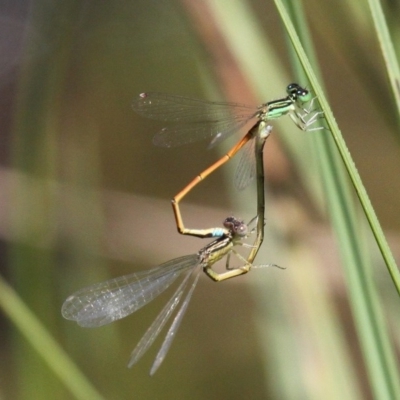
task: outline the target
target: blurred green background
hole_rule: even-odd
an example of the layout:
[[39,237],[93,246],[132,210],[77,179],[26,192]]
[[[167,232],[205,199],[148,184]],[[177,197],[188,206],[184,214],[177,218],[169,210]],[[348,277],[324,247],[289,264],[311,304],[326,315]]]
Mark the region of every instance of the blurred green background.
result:
[[[256,263],[277,263],[287,270],[256,270],[245,276],[218,284],[202,276],[172,348],[158,373],[150,379],[148,372],[157,349],[152,348],[135,368],[126,369],[130,353],[166,301],[167,293],[128,318],[97,330],[84,329],[62,318],[60,311],[64,299],[76,290],[102,280],[150,268],[175,257],[198,251],[206,242],[178,235],[169,200],[191,179],[220,156],[240,137],[240,133],[208,152],[206,142],[170,149],[153,147],[151,138],[164,125],[137,116],[129,106],[138,92],[157,91],[214,100],[227,100],[254,105],[284,96],[285,86],[294,80],[286,37],[272,1],[199,1],[143,0],[115,2],[68,1],[50,2],[39,0],[31,2],[2,2],[0,6],[1,198],[0,220],[2,275],[54,340],[45,359],[29,342],[39,334],[29,322],[23,329],[7,317],[19,308],[2,295],[1,331],[0,399],[71,399],[75,398],[136,399],[374,399],[355,328],[338,251],[326,214],[327,208],[312,155],[312,136],[327,132],[303,133],[288,120],[277,123],[265,151],[268,192],[266,238]],[[399,128],[385,67],[366,4],[309,0],[304,5],[330,103],[397,260],[400,255]],[[239,193],[232,187],[235,159],[198,186],[183,203],[185,226],[196,228],[218,227],[228,214],[250,219],[256,212],[255,187]],[[398,354],[398,298],[368,228],[361,230],[373,255],[374,277],[389,333]],[[394,43],[399,43],[398,3],[386,2],[386,12]],[[241,63],[235,56],[237,49],[247,49],[249,64]],[[53,345],[62,348],[72,364],[63,364]],[[262,88],[254,85],[255,76],[266,82]],[[366,224],[360,211],[360,224]]]

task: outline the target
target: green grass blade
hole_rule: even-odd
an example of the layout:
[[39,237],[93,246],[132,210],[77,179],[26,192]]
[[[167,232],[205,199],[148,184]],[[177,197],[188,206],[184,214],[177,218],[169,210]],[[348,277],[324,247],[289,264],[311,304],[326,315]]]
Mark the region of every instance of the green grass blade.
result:
[[386,64],[389,78],[397,109],[397,115],[400,116],[400,70],[396,54],[382,8],[379,0],[367,0],[370,7],[372,19],[375,26],[376,31],[382,51],[383,56]]
[[13,323],[20,331],[25,338],[40,355],[50,368],[60,379],[70,391],[77,399],[87,400],[91,399],[96,400],[104,399],[103,398],[74,364],[42,324],[30,310],[11,287],[0,276],[0,306]]
[[[325,150],[321,148],[321,164],[327,196],[330,206],[333,224],[336,230],[346,268],[350,297],[356,320],[358,332],[365,357],[371,383],[377,398],[384,399],[399,398],[400,392],[398,370],[393,356],[394,351],[389,340],[372,277],[368,254],[359,238],[355,214],[348,197],[346,179],[339,179],[336,170],[341,167],[336,165],[331,149],[326,145]],[[346,166],[374,233],[377,241],[386,243],[387,249],[380,247],[385,259],[392,256],[363,185],[331,112],[325,98],[321,103],[323,111],[328,110],[329,118],[328,124],[343,160]],[[316,94],[323,97],[323,93],[302,47],[288,14],[280,0],[275,1],[287,29],[291,40],[303,66],[313,86],[317,84]],[[295,18],[299,18],[299,13],[292,14]],[[398,288],[397,281],[395,276],[393,280]],[[395,274],[398,269],[394,263]],[[303,20],[297,26],[303,26]]]
[[359,174],[334,117],[327,100],[308,59],[297,35],[293,25],[281,1],[275,0],[275,3],[280,13],[296,52],[312,86],[315,93],[318,98],[328,126],[352,182],[376,240],[391,277],[395,285],[397,291],[400,296],[400,274],[393,256],[377,217]]

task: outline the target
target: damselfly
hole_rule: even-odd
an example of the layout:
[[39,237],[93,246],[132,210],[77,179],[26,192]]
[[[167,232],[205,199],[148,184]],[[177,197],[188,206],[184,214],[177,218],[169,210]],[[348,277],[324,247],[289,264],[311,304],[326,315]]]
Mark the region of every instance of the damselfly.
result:
[[178,231],[183,234],[190,234],[189,230],[184,227],[179,208],[180,201],[200,182],[234,156],[243,146],[247,145],[238,167],[235,179],[235,185],[240,189],[244,189],[255,175],[254,146],[254,141],[259,131],[266,129],[266,122],[287,115],[293,120],[297,127],[304,131],[311,131],[324,129],[318,126],[312,127],[324,113],[313,109],[314,99],[308,90],[293,82],[286,87],[287,97],[265,103],[257,107],[252,107],[240,104],[227,102],[211,102],[185,97],[152,92],[140,94],[132,103],[133,110],[143,116],[151,119],[172,122],[171,126],[165,127],[154,136],[153,143],[160,146],[172,147],[194,142],[203,139],[211,139],[210,147],[220,142],[239,129],[252,119],[259,119],[256,123],[240,141],[224,156],[197,176],[181,191],[173,198],[172,202]]
[[[250,227],[257,220],[257,216],[248,224],[233,217],[227,217],[224,222],[224,228],[213,228],[204,230],[203,237],[218,237],[195,254],[176,258],[150,270],[131,274],[93,285],[78,291],[66,299],[62,307],[62,315],[67,319],[76,321],[81,327],[97,327],[108,324],[125,317],[136,311],[151,301],[167,289],[179,276],[183,275],[183,280],[142,338],[132,353],[128,365],[130,367],[137,363],[157,337],[179,304],[182,297],[185,294],[182,304],[176,313],[160,349],[151,368],[150,375],[154,374],[163,361],[175,336],[196,286],[202,269],[213,281],[220,281],[246,273],[253,267],[259,267],[276,266],[272,264],[268,265],[252,266],[234,247],[239,245],[247,247],[253,247],[244,241],[254,230]],[[226,255],[226,272],[220,273],[213,270],[212,266]],[[238,268],[231,268],[230,260],[232,253],[244,264]]]

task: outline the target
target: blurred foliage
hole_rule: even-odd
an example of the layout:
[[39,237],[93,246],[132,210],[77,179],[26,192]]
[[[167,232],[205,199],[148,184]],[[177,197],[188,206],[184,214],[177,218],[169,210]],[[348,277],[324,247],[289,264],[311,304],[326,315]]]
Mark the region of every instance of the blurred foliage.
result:
[[[162,367],[152,379],[147,374],[156,350],[152,350],[131,370],[125,367],[131,351],[166,300],[164,295],[129,318],[100,329],[88,331],[62,319],[60,309],[65,298],[77,289],[105,279],[148,268],[172,258],[197,251],[205,242],[177,235],[168,200],[192,178],[225,151],[240,135],[207,152],[205,142],[169,150],[152,146],[151,137],[162,125],[136,116],[130,106],[133,97],[142,91],[155,91],[256,104],[281,97],[287,83],[296,80],[290,62],[294,57],[273,2],[140,0],[130,2],[21,2],[0,4],[0,71],[1,107],[3,203],[0,228],[3,239],[3,275],[14,289],[16,303],[1,303],[7,317],[1,321],[3,328],[0,398],[36,399],[103,398],[224,399],[373,398],[339,257],[326,217],[328,205],[321,184],[311,136],[298,131],[289,120],[277,123],[266,150],[268,184],[266,240],[258,259],[287,267],[287,271],[259,271],[217,285],[204,278],[199,285],[177,337]],[[396,256],[399,252],[399,218],[400,186],[395,183],[400,169],[398,118],[383,59],[367,3],[308,0],[303,6],[331,107]],[[230,213],[249,219],[256,209],[254,188],[238,194],[232,187],[234,161],[199,186],[189,197],[184,212],[189,227],[216,227]],[[384,318],[398,353],[398,298],[362,214],[358,212],[361,236],[365,241]],[[395,50],[399,53],[399,23],[390,1],[385,10]],[[42,327],[55,341],[34,342]],[[18,324],[18,319],[30,313],[30,324]],[[2,282],[3,299],[9,288]],[[236,57],[239,51],[246,55],[241,61]]]

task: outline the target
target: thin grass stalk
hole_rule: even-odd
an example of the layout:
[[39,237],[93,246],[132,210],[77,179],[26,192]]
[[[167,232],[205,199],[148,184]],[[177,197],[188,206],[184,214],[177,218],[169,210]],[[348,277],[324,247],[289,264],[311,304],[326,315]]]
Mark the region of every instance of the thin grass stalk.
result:
[[13,324],[43,359],[49,367],[77,399],[88,400],[99,400],[104,399],[79,370],[55,340],[51,334],[20,298],[16,291],[0,276],[0,306]]
[[376,0],[368,0],[369,8],[370,6],[371,15],[375,28],[387,69],[389,79],[393,95],[397,109],[397,121],[400,122],[400,69],[393,43],[385,17],[382,8],[380,1]]
[[[349,291],[368,371],[373,391],[376,397],[382,399],[391,399],[400,397],[399,377],[397,365],[393,356],[394,352],[393,347],[388,337],[386,326],[382,317],[382,312],[371,273],[370,260],[367,248],[361,241],[356,216],[353,209],[351,200],[346,193],[347,180],[339,179],[336,173],[339,167],[331,151],[327,141],[318,148],[321,155],[321,169],[332,216],[332,222],[337,234],[349,284]],[[287,29],[292,42],[310,81],[316,81],[316,77],[306,56],[287,13],[281,1],[277,0],[275,2]],[[338,137],[340,144],[339,150],[345,150],[345,155],[341,157],[351,163],[350,175],[358,178],[354,184],[364,206],[369,202],[365,189],[343,140],[332,115],[329,127],[336,130],[333,135],[338,145]],[[304,39],[304,43],[310,44],[305,23],[301,12],[296,11],[291,13]],[[369,216],[374,212],[370,203],[368,209]],[[378,237],[386,242],[383,233]],[[323,136],[317,140],[324,140]],[[380,223],[376,220],[380,229]],[[386,259],[388,255],[385,250]],[[307,47],[312,53],[311,48]]]
[[327,124],[354,187],[381,252],[386,265],[398,293],[400,294],[400,274],[397,266],[378,219],[371,203],[360,176],[344,140],[322,89],[301,44],[299,39],[286,11],[281,0],[274,0],[276,4],[289,35],[293,45],[316,95],[317,96]]

